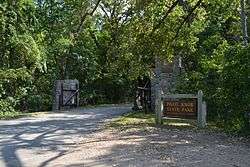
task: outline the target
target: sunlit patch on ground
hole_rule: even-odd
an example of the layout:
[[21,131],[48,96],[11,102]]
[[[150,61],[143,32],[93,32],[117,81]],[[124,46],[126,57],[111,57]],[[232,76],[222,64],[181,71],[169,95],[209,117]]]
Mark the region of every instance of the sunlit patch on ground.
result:
[[[125,115],[112,121],[112,122],[108,124],[108,126],[113,127],[118,127],[122,128],[128,126],[133,126],[140,125],[140,127],[145,128],[145,126],[151,127],[155,127],[155,115],[152,113],[146,114],[142,112],[132,112],[130,113]],[[162,127],[166,126],[174,128],[196,128],[197,121],[195,120],[189,119],[171,118],[164,118],[163,121],[163,125]]]
[[142,166],[147,167],[156,166],[160,167],[173,166],[184,166],[188,167],[199,166],[207,167],[236,166],[249,167],[250,149],[249,142],[244,142],[236,138],[231,138],[222,133],[213,132],[205,130],[197,130],[196,125],[196,120],[174,119],[164,119],[163,126],[155,126],[155,114],[145,114],[141,112],[133,112],[129,113],[131,107],[121,106],[119,107],[107,107],[93,108],[70,112],[58,112],[43,114],[37,117],[29,117],[16,120],[0,121],[0,166],[25,166],[29,167],[37,166],[42,167],[49,166],[53,167],[62,166],[100,166],[104,167],[117,166],[121,167],[134,166]]

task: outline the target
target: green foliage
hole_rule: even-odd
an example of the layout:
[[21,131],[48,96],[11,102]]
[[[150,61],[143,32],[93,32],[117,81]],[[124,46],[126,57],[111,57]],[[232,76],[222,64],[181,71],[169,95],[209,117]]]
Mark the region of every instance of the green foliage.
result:
[[7,104],[9,104],[11,108],[15,108],[22,99],[23,97],[27,96],[29,88],[28,85],[30,85],[31,76],[26,68],[20,68],[18,69],[12,69],[0,70],[0,96],[3,101],[10,101],[12,102]]
[[29,95],[27,101],[29,109],[29,110],[34,111],[40,111],[42,108],[41,109],[42,105],[41,107],[42,101],[42,97],[38,95]]
[[249,119],[246,115],[250,110],[249,106],[250,96],[249,91],[250,87],[249,80],[250,68],[249,57],[250,59],[249,51],[249,47],[245,48],[241,46],[229,46],[224,43],[222,45],[218,45],[216,50],[213,53],[214,55],[212,59],[205,59],[201,62],[201,72],[195,71],[191,71],[182,76],[180,80],[179,90],[184,92],[188,90],[191,92],[195,92],[201,89],[205,92],[205,97],[208,104],[209,118],[217,120],[217,122],[225,124],[224,125],[225,130],[231,133],[249,133],[250,129],[249,123]]
[[250,130],[249,122],[249,118],[246,118],[246,114],[250,112],[250,103],[249,105],[250,97],[249,91],[250,87],[250,80],[249,76],[250,72],[250,57],[249,50],[250,52],[250,47],[245,48],[239,47],[235,47],[231,49],[226,55],[226,60],[225,67],[222,73],[223,83],[224,104],[225,108],[230,109],[226,113],[226,122],[230,130],[234,132],[238,132],[249,129],[248,134]]
[[24,35],[20,35],[12,38],[10,44],[12,48],[11,48],[13,53],[12,54],[18,56],[16,57],[12,57],[12,59],[16,58],[15,64],[19,65],[23,65],[29,69],[31,70],[35,70],[37,68],[41,70],[43,70],[43,65],[44,60],[43,59],[43,55],[42,50],[32,36],[26,34]]
[[0,120],[3,120],[1,119],[5,120],[14,119],[22,117],[27,115],[27,114],[20,112],[14,111],[10,111],[12,112],[0,112]]
[[[178,88],[180,92],[186,92],[193,93],[199,90],[204,90],[205,98],[208,104],[208,115],[210,120],[216,120],[219,124],[223,124],[225,130],[231,133],[250,133],[249,118],[246,118],[246,114],[249,113],[249,72],[249,47],[245,48],[241,46],[241,28],[238,20],[240,20],[237,9],[239,1],[211,1],[205,10],[210,11],[205,28],[202,32],[197,35],[200,40],[196,43],[195,50],[190,50],[184,52],[184,63],[186,72],[180,79]],[[218,5],[219,2],[222,5]]]
[[17,110],[29,110],[34,111],[51,109],[53,84],[56,79],[76,79],[80,80],[81,97],[84,104],[115,103],[131,101],[133,94],[135,82],[140,78],[152,76],[156,56],[165,61],[172,61],[173,57],[182,56],[185,72],[180,80],[179,91],[192,93],[202,89],[205,93],[209,108],[209,119],[216,119],[226,126],[229,131],[238,132],[249,128],[249,124],[244,115],[249,109],[249,57],[249,48],[240,47],[242,41],[238,10],[239,6],[239,0],[192,0],[183,2],[174,0],[165,1],[153,0],[106,0],[95,6],[98,1],[67,0],[61,1],[47,1],[21,0],[17,1],[0,1],[0,88],[1,108],[8,113]]
[[4,105],[9,105],[10,108],[3,107],[2,109],[9,113],[15,110],[26,110],[25,102],[25,98],[32,92],[34,88],[33,83],[33,75],[36,70],[45,71],[45,55],[43,47],[41,42],[41,38],[35,32],[37,21],[35,17],[35,6],[32,1],[26,1],[19,1],[15,3],[11,1],[1,2],[0,5],[0,21],[1,19],[0,28],[0,36],[1,40],[0,45],[0,59],[1,57],[0,66],[0,95],[1,99],[5,102]]
[[27,115],[26,114],[22,112],[16,111],[17,110],[13,107],[14,99],[9,97],[9,98],[3,100],[2,98],[0,101],[0,120],[2,119],[6,120],[7,119],[12,119],[20,117]]
[[5,114],[3,113],[8,113],[15,112],[15,110],[12,106],[10,101],[9,103],[7,100],[0,100],[0,109],[1,109],[0,113]]

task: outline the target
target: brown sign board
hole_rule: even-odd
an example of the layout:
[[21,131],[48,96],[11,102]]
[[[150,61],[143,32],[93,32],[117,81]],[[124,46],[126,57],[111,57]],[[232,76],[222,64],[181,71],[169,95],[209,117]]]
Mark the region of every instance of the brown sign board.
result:
[[190,99],[165,99],[163,103],[164,106],[163,111],[163,116],[167,117],[182,118],[189,118],[193,119],[197,118],[197,98],[194,98]]

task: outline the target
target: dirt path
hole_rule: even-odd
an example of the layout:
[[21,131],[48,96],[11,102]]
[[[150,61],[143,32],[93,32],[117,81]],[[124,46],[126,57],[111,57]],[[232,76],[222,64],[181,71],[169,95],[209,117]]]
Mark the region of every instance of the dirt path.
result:
[[[122,131],[112,130],[107,130],[94,136],[88,140],[86,140],[81,144],[81,148],[84,150],[94,151],[88,155],[88,159],[92,160],[89,166],[120,166],[124,167],[128,166],[151,167],[153,166],[162,167],[170,166],[168,167],[250,167],[250,143],[246,139],[236,138],[230,138],[223,134],[196,131],[181,129],[183,130],[173,129],[159,129],[151,127],[153,128],[139,128],[127,129]],[[92,149],[98,150],[97,153]]]
[[[36,117],[30,117],[6,121],[0,121],[0,167],[27,167],[60,166],[67,166],[79,162],[84,163],[84,157],[81,155],[72,157],[71,155],[78,149],[78,145],[84,137],[93,133],[98,133],[102,127],[103,122],[107,121],[110,119],[131,111],[131,106],[127,105],[122,106],[115,106],[101,107],[86,109],[80,109],[68,112],[41,114]],[[86,151],[82,150],[83,154]]]
[[116,129],[102,129],[103,122],[122,114],[130,111],[130,106],[117,106],[115,107],[101,107],[93,109],[80,110],[72,112],[56,113],[47,114],[34,118],[25,118],[12,121],[0,121],[0,166],[15,167],[15,166],[30,167],[37,167],[49,166],[54,167],[65,166],[69,167],[82,166],[103,166],[107,167],[114,166],[120,166],[124,167],[131,166],[147,167],[156,166],[167,166],[194,167],[192,166],[213,167],[250,167],[250,143],[239,138],[230,138],[222,134],[198,131],[171,129],[143,128],[126,128],[122,130]]

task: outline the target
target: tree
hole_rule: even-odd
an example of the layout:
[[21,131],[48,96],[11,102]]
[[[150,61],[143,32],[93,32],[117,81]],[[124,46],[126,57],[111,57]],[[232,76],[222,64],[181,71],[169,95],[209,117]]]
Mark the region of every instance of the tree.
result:
[[247,22],[247,18],[245,6],[245,0],[241,0],[240,5],[241,3],[241,19],[242,25],[243,39],[243,43],[246,47],[248,44],[248,37]]

